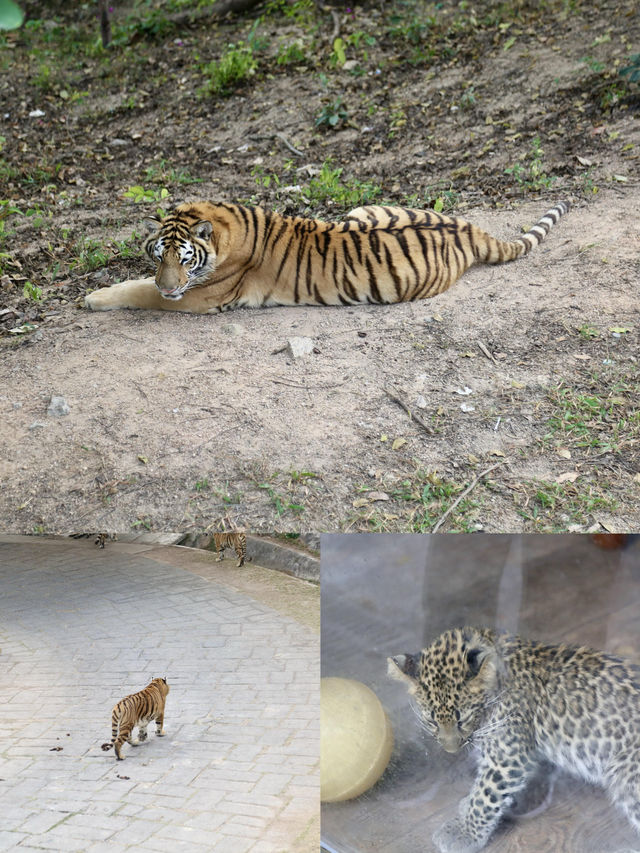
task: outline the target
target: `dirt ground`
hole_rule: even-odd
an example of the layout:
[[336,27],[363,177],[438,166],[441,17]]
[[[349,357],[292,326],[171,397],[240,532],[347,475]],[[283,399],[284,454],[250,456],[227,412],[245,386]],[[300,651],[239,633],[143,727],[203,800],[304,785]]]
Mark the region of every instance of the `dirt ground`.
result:
[[[176,3],[116,6],[113,44],[106,52],[96,43],[97,25],[88,10],[71,13],[52,2],[46,21],[34,15],[27,27],[0,40],[2,111],[0,169],[0,410],[2,422],[0,517],[5,532],[206,529],[225,516],[253,530],[640,530],[640,366],[639,86],[620,73],[640,36],[634,3],[454,4],[441,9],[417,0],[317,9],[303,2],[261,6],[250,20],[183,22],[198,4]],[[143,216],[193,197],[263,203],[289,213],[336,218],[365,200],[443,207],[506,239],[515,236],[562,198],[574,206],[530,256],[507,266],[473,268],[448,292],[432,300],[392,306],[244,310],[217,316],[131,312],[90,313],[81,305],[86,290],[151,273],[137,249]],[[242,40],[251,45],[257,68],[227,96],[198,93],[208,77],[202,67]],[[284,349],[290,337],[312,337],[314,353],[294,361]],[[47,413],[51,396],[64,396],[70,411],[61,417]],[[277,59],[296,40],[304,57],[288,64]]]

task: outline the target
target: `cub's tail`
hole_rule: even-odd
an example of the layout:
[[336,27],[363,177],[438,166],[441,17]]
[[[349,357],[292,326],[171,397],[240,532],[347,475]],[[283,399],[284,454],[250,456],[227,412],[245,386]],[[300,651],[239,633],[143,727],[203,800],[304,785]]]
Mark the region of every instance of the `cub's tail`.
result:
[[101,748],[103,751],[107,751],[111,749],[113,746],[113,742],[109,742],[111,743],[103,743],[101,747]]
[[513,241],[501,241],[482,231],[471,226],[473,232],[473,249],[476,260],[484,263],[495,264],[514,260],[527,254],[544,240],[551,229],[570,208],[570,201],[562,201],[549,210],[524,234],[519,238]]

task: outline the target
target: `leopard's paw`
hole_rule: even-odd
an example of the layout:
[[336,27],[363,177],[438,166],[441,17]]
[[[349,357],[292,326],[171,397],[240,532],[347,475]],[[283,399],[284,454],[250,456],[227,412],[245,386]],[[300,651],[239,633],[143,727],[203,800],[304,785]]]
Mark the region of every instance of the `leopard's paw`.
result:
[[476,853],[481,850],[485,845],[484,841],[478,841],[472,838],[463,828],[458,818],[446,823],[435,832],[433,836],[433,841],[439,853]]

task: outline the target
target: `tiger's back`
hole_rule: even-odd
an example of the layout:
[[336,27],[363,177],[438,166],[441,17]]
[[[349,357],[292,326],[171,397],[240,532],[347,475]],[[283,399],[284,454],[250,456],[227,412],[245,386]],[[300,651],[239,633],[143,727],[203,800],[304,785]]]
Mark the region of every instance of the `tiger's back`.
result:
[[540,243],[570,206],[563,201],[548,211],[529,231],[513,241],[500,241],[465,220],[431,211],[379,206],[362,207],[350,212],[344,221],[335,223],[285,216],[258,207],[198,202],[182,205],[162,220],[148,223],[153,232],[144,245],[147,253],[157,265],[154,290],[149,282],[126,282],[87,296],[89,307],[148,307],[211,313],[237,306],[254,307],[272,305],[350,305],[360,303],[392,303],[431,297],[446,291],[473,263],[500,263],[518,259]]
[[238,560],[237,567],[243,566],[246,558],[246,534],[242,531],[231,531],[227,532],[214,533],[214,543],[215,549],[218,554],[217,561],[223,560],[224,550],[227,548],[234,548]]
[[[112,737],[111,742],[102,744],[102,750],[107,751],[113,746],[115,750],[116,759],[123,760],[121,749],[125,741],[134,746],[147,739],[146,727],[150,722],[156,721],[156,736],[164,736],[163,723],[166,697],[170,690],[165,678],[154,678],[147,687],[140,691],[125,697],[114,706],[112,713]],[[139,737],[137,741],[132,740],[132,731],[137,725],[139,730]]]

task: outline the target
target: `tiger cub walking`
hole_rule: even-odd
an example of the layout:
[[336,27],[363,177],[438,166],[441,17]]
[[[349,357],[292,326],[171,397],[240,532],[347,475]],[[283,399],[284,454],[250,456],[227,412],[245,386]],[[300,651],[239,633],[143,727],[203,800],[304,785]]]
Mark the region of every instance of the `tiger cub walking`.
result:
[[229,532],[214,533],[214,543],[215,549],[218,554],[217,561],[221,561],[223,558],[225,548],[233,548],[238,558],[237,568],[243,566],[246,558],[246,534],[241,531],[233,531]]
[[443,293],[474,263],[496,264],[511,261],[529,253],[569,209],[569,202],[559,202],[524,234],[512,241],[501,241],[466,221],[432,211],[368,205],[351,211],[341,223],[285,216],[259,207],[201,201],[182,204],[164,218],[147,222],[150,235],[143,246],[157,270],[154,278],[127,281],[87,294],[84,305],[96,311],[123,308],[156,309],[212,314],[232,308],[283,305],[350,305],[360,303],[394,303],[427,298]]
[[[154,678],[148,686],[139,692],[129,695],[116,704],[112,712],[112,737],[111,742],[102,744],[102,750],[107,751],[113,746],[115,750],[116,759],[125,760],[120,750],[125,741],[134,746],[147,739],[147,725],[155,719],[156,725],[156,736],[164,736],[163,724],[166,697],[170,690],[165,678]],[[138,740],[132,740],[132,729],[138,725]]]

